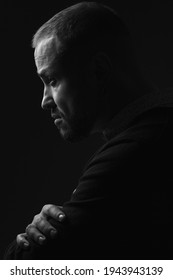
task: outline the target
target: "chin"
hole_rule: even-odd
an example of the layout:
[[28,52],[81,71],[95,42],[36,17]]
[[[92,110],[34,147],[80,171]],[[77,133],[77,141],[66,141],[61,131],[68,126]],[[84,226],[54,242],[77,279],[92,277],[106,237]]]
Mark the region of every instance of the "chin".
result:
[[89,136],[91,132],[91,128],[92,128],[91,124],[87,122],[87,120],[81,117],[80,119],[75,119],[68,121],[66,121],[64,120],[59,127],[59,131],[62,138],[67,141],[72,143],[81,141]]
[[85,134],[85,135],[81,133],[80,134],[78,130],[78,132],[70,130],[65,130],[61,129],[60,132],[61,137],[66,141],[70,143],[80,142],[81,141],[87,137],[88,135]]

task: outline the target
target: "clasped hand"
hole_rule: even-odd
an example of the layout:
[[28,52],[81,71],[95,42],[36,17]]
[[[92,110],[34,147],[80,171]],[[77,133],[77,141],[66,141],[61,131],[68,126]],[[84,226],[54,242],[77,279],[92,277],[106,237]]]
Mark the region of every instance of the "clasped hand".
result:
[[58,222],[63,222],[65,219],[65,214],[61,211],[62,207],[50,204],[46,204],[48,205],[44,205],[40,213],[34,216],[32,223],[27,226],[25,232],[17,235],[16,239],[18,246],[24,249],[25,249],[29,248],[30,244],[29,240],[31,240],[40,245],[44,244],[47,240],[47,239],[51,239],[56,238],[57,232],[57,230],[49,221],[50,218]]

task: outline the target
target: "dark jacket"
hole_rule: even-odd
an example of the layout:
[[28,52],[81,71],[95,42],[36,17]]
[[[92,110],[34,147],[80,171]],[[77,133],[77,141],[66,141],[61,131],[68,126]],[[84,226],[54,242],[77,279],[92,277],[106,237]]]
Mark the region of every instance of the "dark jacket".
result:
[[173,108],[155,108],[140,115],[131,122],[126,130],[108,140],[95,154],[87,164],[79,181],[76,191],[72,194],[71,199],[63,205],[63,210],[66,214],[68,220],[63,224],[57,223],[58,235],[56,239],[48,241],[46,245],[39,246],[33,243],[30,249],[26,251],[18,248],[14,240],[6,252],[5,259],[172,259],[173,245],[172,239],[173,205],[172,201],[173,193]]

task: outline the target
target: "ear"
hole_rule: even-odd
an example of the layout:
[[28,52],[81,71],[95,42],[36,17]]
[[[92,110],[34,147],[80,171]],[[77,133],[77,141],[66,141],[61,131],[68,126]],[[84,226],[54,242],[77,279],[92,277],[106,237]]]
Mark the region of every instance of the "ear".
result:
[[102,86],[108,83],[112,75],[112,65],[111,61],[109,57],[106,53],[102,52],[98,52],[98,53],[94,55],[93,59],[93,63],[94,67],[95,77],[97,81],[98,85],[100,85]]

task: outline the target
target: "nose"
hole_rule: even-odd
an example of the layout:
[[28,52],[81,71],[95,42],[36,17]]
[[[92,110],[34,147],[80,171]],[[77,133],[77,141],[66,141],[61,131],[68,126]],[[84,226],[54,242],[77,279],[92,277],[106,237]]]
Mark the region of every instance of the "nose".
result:
[[52,108],[56,106],[56,105],[52,96],[51,91],[50,89],[49,89],[45,86],[42,100],[41,105],[42,109],[46,110],[50,110]]

